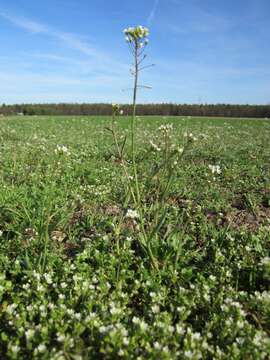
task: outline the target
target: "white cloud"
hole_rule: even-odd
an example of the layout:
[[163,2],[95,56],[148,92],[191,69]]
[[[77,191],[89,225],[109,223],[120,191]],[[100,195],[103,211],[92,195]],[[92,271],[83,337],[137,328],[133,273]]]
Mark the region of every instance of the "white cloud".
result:
[[23,17],[19,17],[5,13],[5,12],[0,11],[0,16],[4,18],[15,25],[30,32],[35,33],[46,33],[49,31],[48,28],[44,25],[34,21],[27,19]]
[[[11,99],[15,98],[22,99],[33,97],[33,102],[39,95],[47,99],[46,89],[49,88],[52,93],[56,94],[58,92],[69,99],[69,93],[74,93],[74,88],[76,88],[80,97],[85,90],[85,94],[93,94],[98,91],[105,91],[105,95],[109,88],[112,98],[114,93],[120,93],[122,87],[126,87],[130,80],[128,76],[129,66],[124,63],[120,62],[111,54],[101,51],[75,34],[57,30],[50,26],[26,18],[8,14],[0,11],[0,17],[4,18],[17,27],[33,34],[36,36],[43,35],[58,41],[64,46],[73,50],[77,50],[79,54],[72,56],[74,57],[60,55],[56,53],[28,52],[22,53],[14,61],[6,56],[1,56],[0,60],[2,72],[0,70],[0,93]],[[80,54],[87,55],[84,59]],[[45,61],[36,61],[39,59]]]
[[75,35],[70,33],[55,31],[49,31],[48,34],[49,35],[61,41],[66,45],[72,49],[77,50],[86,55],[91,56],[97,56],[101,57],[102,55],[92,46],[90,44],[83,41]]
[[196,3],[192,2],[186,2],[179,0],[170,0],[177,7],[176,11],[181,14],[185,14],[185,17],[181,16],[181,22],[175,23],[168,22],[168,26],[171,31],[175,33],[182,34],[189,34],[193,32],[204,33],[215,33],[215,34],[228,31],[232,27],[233,17],[229,17],[222,14],[218,14],[213,11],[209,11],[204,4],[197,5]]
[[156,12],[159,4],[159,0],[155,0],[152,8],[147,20],[147,25],[150,26],[151,26],[151,25],[153,22],[156,15]]
[[24,17],[20,17],[16,15],[0,11],[0,16],[7,20],[14,25],[25,30],[30,32],[34,34],[43,34],[58,40],[73,50],[77,50],[84,54],[88,56],[96,56],[100,57],[105,56],[99,52],[92,46],[87,42],[83,41],[80,37],[74,34],[53,29],[47,25],[41,23]]

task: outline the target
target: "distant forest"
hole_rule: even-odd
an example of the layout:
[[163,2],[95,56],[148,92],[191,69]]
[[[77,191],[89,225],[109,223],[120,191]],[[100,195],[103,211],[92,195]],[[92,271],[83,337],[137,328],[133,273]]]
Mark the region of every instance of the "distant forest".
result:
[[[141,104],[137,105],[137,115],[151,115],[174,116],[205,116],[228,117],[242,117],[265,118],[270,118],[270,105],[239,105],[219,104],[211,105],[206,104],[202,105],[178,104],[162,103],[164,104]],[[111,104],[100,103],[82,104],[62,103],[64,104],[33,104],[7,105],[3,104],[0,108],[0,115],[69,115],[73,116],[80,115],[111,115],[112,109]],[[125,105],[120,106],[124,111],[124,115],[128,115],[131,114],[131,105]]]

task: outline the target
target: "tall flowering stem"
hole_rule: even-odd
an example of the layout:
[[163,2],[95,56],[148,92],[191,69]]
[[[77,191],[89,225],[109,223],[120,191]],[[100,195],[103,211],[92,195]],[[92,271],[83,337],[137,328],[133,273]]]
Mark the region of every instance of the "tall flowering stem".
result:
[[149,30],[145,27],[141,26],[135,27],[130,27],[124,30],[125,37],[128,44],[134,60],[133,68],[131,69],[131,73],[134,77],[133,98],[133,106],[131,128],[131,138],[132,158],[133,170],[136,189],[137,201],[138,205],[140,202],[140,192],[139,188],[137,170],[135,158],[135,132],[136,110],[137,96],[138,84],[139,72],[144,68],[140,67],[146,56],[144,53],[145,48],[148,43]]
[[123,110],[121,110],[119,105],[117,104],[112,104],[112,119],[111,128],[107,128],[111,133],[113,137],[113,139],[116,149],[118,159],[120,163],[123,168],[124,172],[127,182],[129,190],[133,199],[134,203],[136,203],[136,197],[134,193],[127,167],[126,166],[123,152],[126,141],[126,136],[123,143],[120,147],[120,145],[115,127],[117,117],[123,115]]

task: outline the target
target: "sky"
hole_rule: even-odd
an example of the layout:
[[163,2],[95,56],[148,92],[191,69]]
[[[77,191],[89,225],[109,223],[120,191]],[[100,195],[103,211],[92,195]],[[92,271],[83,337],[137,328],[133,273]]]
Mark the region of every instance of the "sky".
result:
[[264,0],[110,0],[0,0],[0,104],[27,103],[76,102],[107,102],[126,103],[131,101],[132,91],[132,78],[129,71],[132,58],[124,39],[123,29],[129,26],[143,25],[150,28],[149,44],[147,50],[147,64],[156,64],[140,74],[140,84],[150,86],[152,89],[140,89],[137,102],[144,103],[169,102],[174,103],[207,103],[270,104],[270,0]]

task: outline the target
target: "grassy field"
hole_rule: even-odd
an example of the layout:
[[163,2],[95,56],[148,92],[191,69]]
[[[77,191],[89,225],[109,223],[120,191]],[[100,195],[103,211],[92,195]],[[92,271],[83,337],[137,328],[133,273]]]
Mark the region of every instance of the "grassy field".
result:
[[[127,217],[128,212],[134,210],[127,193],[123,167],[116,155],[110,132],[105,128],[111,125],[109,117],[15,117],[0,119],[0,182],[0,359],[7,359],[190,359],[270,359],[270,253],[270,120],[157,117],[138,118],[136,132],[138,175],[144,217],[143,226],[136,217]],[[162,200],[162,221],[157,222],[155,203],[164,180],[162,172],[156,177],[156,170],[162,159],[162,137],[158,128],[164,124],[172,124],[170,142],[172,147],[186,149],[175,163],[169,191]],[[155,269],[140,244],[140,230],[153,233],[149,241],[155,262]],[[122,140],[127,135],[127,152],[130,148],[129,135],[130,119],[123,117],[116,124],[117,131]],[[192,143],[185,147],[186,133],[192,133]],[[125,166],[130,167],[131,161],[127,156]]]

